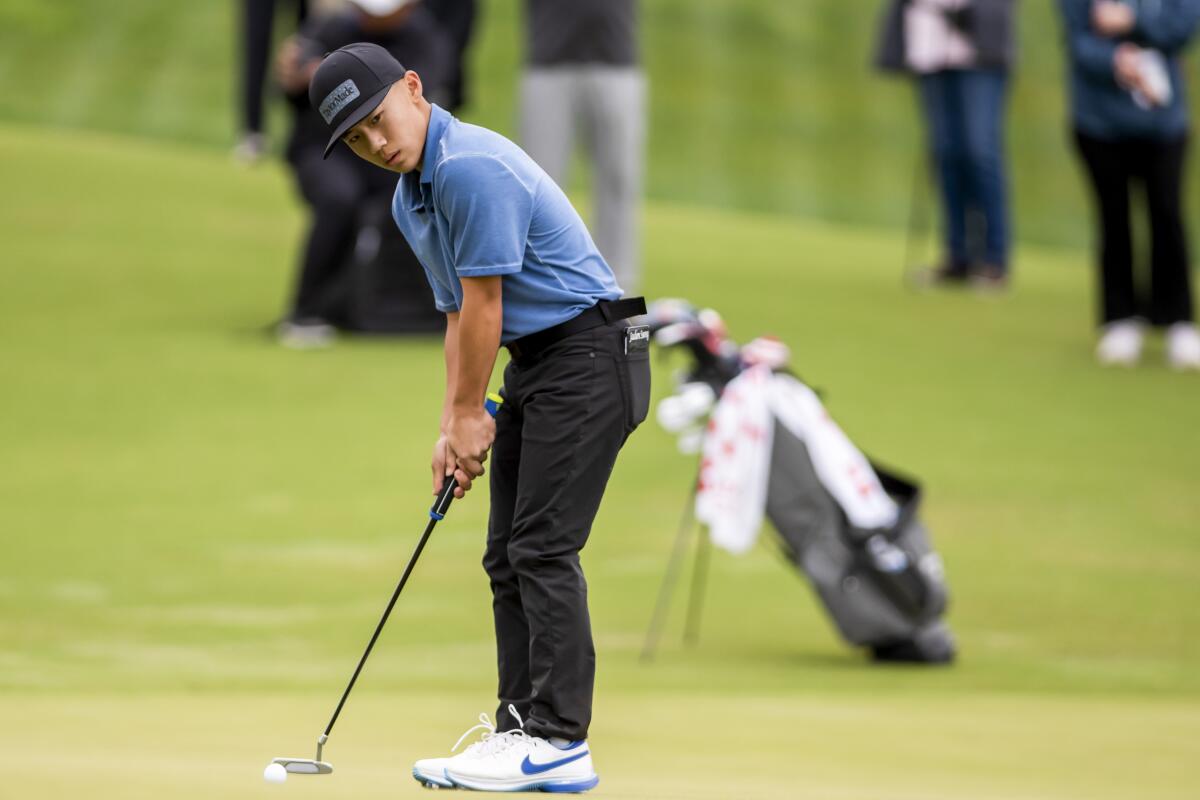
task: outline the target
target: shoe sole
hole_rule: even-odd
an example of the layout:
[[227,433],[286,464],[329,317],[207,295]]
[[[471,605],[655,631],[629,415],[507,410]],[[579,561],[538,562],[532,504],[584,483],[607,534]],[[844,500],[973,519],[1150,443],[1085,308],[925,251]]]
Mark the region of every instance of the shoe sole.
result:
[[441,776],[436,776],[425,774],[414,768],[412,772],[413,778],[423,785],[422,786],[428,789],[455,788],[455,784],[443,775]]
[[599,782],[598,776],[594,775],[586,778],[556,779],[536,781],[528,783],[498,785],[492,784],[468,782],[453,778],[447,772],[445,779],[452,782],[452,787],[475,791],[506,792],[584,793],[596,787]]

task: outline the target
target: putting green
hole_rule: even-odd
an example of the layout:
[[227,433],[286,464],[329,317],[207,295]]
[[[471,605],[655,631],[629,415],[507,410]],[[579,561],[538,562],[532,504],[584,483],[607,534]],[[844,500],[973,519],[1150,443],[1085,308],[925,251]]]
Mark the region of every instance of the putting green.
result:
[[[793,346],[797,370],[825,393],[830,411],[873,456],[922,477],[929,490],[925,514],[949,569],[963,662],[949,670],[873,669],[838,643],[804,586],[764,547],[744,558],[714,557],[701,642],[691,651],[679,645],[677,612],[655,665],[639,665],[637,656],[692,465],[651,422],[629,442],[586,554],[600,665],[594,745],[605,797],[1074,798],[1190,796],[1200,739],[1199,437],[1200,377],[1169,373],[1156,346],[1140,369],[1104,372],[1090,362],[1088,256],[1074,250],[1022,250],[1015,293],[1005,297],[909,293],[899,286],[900,236],[890,231],[652,204],[645,215],[649,296],[681,295],[723,311],[736,339],[773,332]],[[323,353],[282,352],[258,331],[282,305],[302,217],[280,169],[240,170],[213,151],[10,125],[0,127],[7,190],[0,201],[0,363],[7,387],[0,395],[0,524],[5,552],[0,561],[0,797],[259,796],[265,763],[274,755],[308,756],[424,522],[428,458],[441,378],[438,342],[351,340]],[[419,791],[406,772],[415,757],[440,753],[490,704],[494,659],[486,584],[479,563],[487,497],[481,493],[454,507],[431,543],[331,741],[332,778],[288,781],[288,793],[364,797]],[[667,391],[673,362],[658,362],[656,393]]]
[[[608,692],[600,700],[592,744],[601,784],[594,796],[623,798],[818,798],[926,800],[969,798],[1190,798],[1196,741],[1200,733],[1200,703],[988,694],[956,698],[789,692],[728,697],[700,694],[647,694]],[[349,798],[418,797],[424,791],[409,776],[413,759],[445,753],[480,710],[474,698],[423,692],[381,693],[365,685],[325,750],[335,773],[321,777],[290,776],[285,788],[264,784],[260,773],[272,756],[289,755],[309,758],[330,698],[314,694],[243,693],[206,696],[158,694],[121,697],[86,695],[6,699],[6,731],[0,765],[5,770],[5,796],[120,798],[246,798],[271,796]]]

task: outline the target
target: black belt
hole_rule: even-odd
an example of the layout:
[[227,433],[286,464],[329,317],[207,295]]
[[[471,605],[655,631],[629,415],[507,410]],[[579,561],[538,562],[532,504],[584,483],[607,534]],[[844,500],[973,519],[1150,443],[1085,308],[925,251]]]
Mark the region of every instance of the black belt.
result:
[[536,355],[551,345],[569,336],[630,317],[645,314],[647,310],[644,297],[634,297],[611,301],[601,301],[570,319],[557,325],[519,338],[505,345],[513,359],[527,359]]

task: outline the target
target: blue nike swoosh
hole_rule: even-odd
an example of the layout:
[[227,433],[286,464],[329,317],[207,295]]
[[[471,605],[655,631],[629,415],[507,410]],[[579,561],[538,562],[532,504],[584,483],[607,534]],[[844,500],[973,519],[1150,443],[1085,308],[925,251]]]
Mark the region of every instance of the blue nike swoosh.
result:
[[532,775],[542,773],[582,758],[590,754],[587,751],[555,761],[549,762],[545,764],[533,764],[527,755],[521,765],[522,772],[527,775]]

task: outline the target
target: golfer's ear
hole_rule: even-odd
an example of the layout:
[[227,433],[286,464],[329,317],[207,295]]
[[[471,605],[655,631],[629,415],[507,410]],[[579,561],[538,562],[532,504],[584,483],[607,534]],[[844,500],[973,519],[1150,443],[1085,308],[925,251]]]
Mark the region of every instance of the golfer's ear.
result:
[[410,96],[414,100],[419,99],[423,97],[423,86],[419,75],[415,71],[407,70],[404,76],[404,80]]

